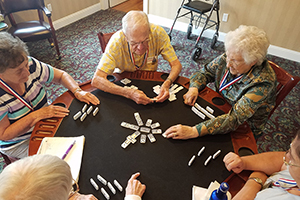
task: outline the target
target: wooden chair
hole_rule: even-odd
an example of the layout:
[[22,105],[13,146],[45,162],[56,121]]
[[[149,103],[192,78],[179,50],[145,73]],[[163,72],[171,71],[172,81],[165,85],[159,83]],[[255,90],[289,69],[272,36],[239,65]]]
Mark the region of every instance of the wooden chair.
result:
[[115,32],[109,33],[105,33],[99,32],[97,35],[99,39],[100,44],[102,52],[104,53],[105,51],[106,46],[108,42],[111,37]]
[[293,87],[297,85],[297,84],[300,80],[300,78],[296,76],[293,76],[280,67],[276,64],[270,61],[268,61],[271,66],[275,72],[276,74],[278,83],[276,91],[276,104],[272,111],[270,112],[269,117],[273,114],[274,110],[278,107],[281,102],[288,94],[293,88]]
[[[11,26],[7,31],[11,34],[18,37],[25,42],[30,42],[44,39],[48,39],[48,40],[53,48],[54,44],[56,49],[57,55],[57,59],[60,59],[60,53],[54,27],[53,26],[51,18],[51,12],[46,8],[44,4],[44,0],[0,0],[0,8],[1,12],[4,16],[4,17],[8,16]],[[26,21],[17,23],[14,18],[13,13],[27,10],[37,10],[39,21]],[[44,13],[47,16],[49,24],[44,19]]]

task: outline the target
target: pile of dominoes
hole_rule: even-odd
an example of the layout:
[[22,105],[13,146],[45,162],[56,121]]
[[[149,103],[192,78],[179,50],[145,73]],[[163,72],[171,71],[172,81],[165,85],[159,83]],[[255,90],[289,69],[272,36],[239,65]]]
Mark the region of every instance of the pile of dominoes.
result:
[[147,119],[145,126],[143,126],[144,124],[138,112],[135,112],[134,115],[138,125],[131,124],[126,122],[122,122],[121,125],[122,127],[130,129],[136,131],[132,134],[127,136],[125,141],[121,144],[121,147],[125,149],[127,147],[131,144],[133,144],[137,142],[136,138],[141,135],[140,139],[140,143],[146,143],[146,141],[147,137],[148,137],[151,143],[155,142],[156,140],[153,134],[162,134],[162,130],[157,128],[161,126],[160,125],[159,122],[153,123],[152,125],[152,119]]

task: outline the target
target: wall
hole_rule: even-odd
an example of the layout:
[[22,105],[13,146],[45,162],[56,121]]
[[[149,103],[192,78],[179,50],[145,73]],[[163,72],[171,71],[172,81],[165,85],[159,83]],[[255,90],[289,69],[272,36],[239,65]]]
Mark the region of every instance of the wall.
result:
[[[282,0],[220,0],[220,20],[222,20],[223,13],[229,13],[228,22],[221,22],[220,29],[221,32],[225,33],[236,28],[241,24],[256,26],[265,30],[272,45],[276,47],[283,48],[294,51],[300,52],[300,16],[298,12],[300,5],[300,0],[294,0],[284,1]],[[146,11],[150,15],[162,17],[173,21],[182,1],[180,0],[148,0],[148,7]],[[182,22],[188,23],[188,19],[183,18],[179,20]],[[168,26],[170,27],[172,23]]]
[[[81,18],[89,15],[93,13],[102,9],[106,9],[108,6],[107,0],[44,0],[46,6],[51,3],[52,11],[52,20],[54,23],[54,27],[57,29],[69,24],[80,19]],[[37,12],[35,11],[24,11],[14,14],[15,20],[17,21],[34,20],[38,19]],[[9,24],[7,17],[5,21]]]

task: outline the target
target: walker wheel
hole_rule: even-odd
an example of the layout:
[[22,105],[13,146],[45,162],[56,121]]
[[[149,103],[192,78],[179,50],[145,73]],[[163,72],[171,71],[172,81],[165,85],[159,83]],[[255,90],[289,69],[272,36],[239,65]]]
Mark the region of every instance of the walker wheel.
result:
[[188,25],[187,34],[187,39],[191,39],[190,38],[192,31],[192,27],[194,27],[190,24]]
[[215,33],[212,39],[211,46],[210,46],[213,50],[218,39],[218,35],[219,34]]
[[197,48],[194,49],[192,53],[192,61],[193,59],[196,63],[200,58],[200,56],[202,52],[202,49],[197,47]]

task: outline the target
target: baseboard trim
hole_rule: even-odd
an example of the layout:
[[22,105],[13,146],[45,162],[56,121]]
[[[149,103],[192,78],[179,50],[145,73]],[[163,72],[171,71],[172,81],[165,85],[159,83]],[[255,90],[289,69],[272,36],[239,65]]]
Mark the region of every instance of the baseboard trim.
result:
[[[280,57],[286,59],[291,60],[296,62],[300,62],[300,52],[295,51],[280,47],[272,45],[271,44],[268,50],[268,54]],[[172,25],[174,20],[172,20],[157,16],[149,14],[149,21],[152,23],[158,24],[158,25],[170,28]],[[188,24],[182,22],[176,21],[175,25],[173,29],[185,32],[187,32],[187,30]],[[215,32],[215,31],[209,29],[209,30],[204,31],[203,36],[204,37],[208,38],[212,38]],[[217,40],[224,42],[225,37],[226,33],[223,32],[219,32],[219,39]],[[201,28],[195,29],[193,28],[192,34],[199,35],[202,29]]]
[[101,7],[104,6],[100,3],[98,3],[94,5],[79,11],[67,16],[53,22],[53,25],[56,30],[57,30],[68,25],[77,21],[94,13],[101,10]]

